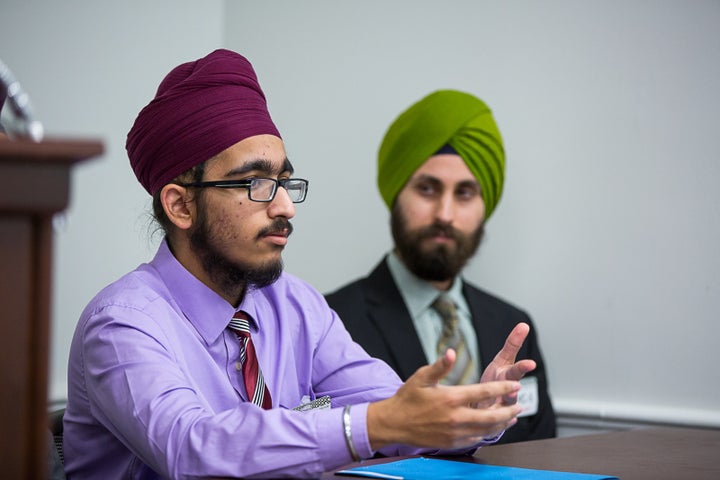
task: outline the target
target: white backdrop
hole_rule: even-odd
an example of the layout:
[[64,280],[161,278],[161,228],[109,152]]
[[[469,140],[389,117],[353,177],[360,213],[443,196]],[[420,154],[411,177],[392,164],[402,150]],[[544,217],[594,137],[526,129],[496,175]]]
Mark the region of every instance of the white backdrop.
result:
[[22,81],[49,133],[104,139],[108,153],[74,172],[71,206],[58,230],[55,257],[51,397],[64,399],[67,349],[78,314],[98,289],[151,256],[157,242],[148,233],[149,200],[132,175],[124,150],[125,133],[168,69],[220,46],[237,50],[253,61],[298,175],[311,179],[310,198],[298,208],[294,234],[286,253],[286,268],[326,292],[368,272],[389,247],[388,216],[375,187],[375,153],[387,125],[408,105],[438,87],[472,91],[491,105],[506,143],[507,167],[504,196],[487,228],[486,241],[465,274],[470,280],[529,311],[538,327],[550,375],[551,393],[561,412],[720,426],[720,379],[711,354],[720,335],[720,193],[720,131],[717,115],[720,109],[720,2],[714,1],[449,1],[187,1],[67,2],[0,0],[0,56]]

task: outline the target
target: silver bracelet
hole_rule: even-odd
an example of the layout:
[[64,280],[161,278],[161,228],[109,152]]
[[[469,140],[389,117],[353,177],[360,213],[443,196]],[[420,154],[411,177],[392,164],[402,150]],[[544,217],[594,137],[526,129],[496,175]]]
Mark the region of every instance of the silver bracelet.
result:
[[358,462],[362,460],[358,453],[354,445],[351,434],[351,422],[350,411],[351,405],[345,405],[343,413],[343,428],[346,442],[353,461]]

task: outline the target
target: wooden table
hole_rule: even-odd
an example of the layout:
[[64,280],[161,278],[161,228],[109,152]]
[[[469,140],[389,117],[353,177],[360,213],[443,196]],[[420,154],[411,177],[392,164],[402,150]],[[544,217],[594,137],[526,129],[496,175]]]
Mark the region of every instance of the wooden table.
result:
[[[720,480],[720,429],[660,428],[644,428],[634,430],[560,438],[484,447],[477,451],[474,457],[465,459],[477,463],[546,470],[613,475],[625,480]],[[328,471],[322,478],[327,479],[352,478],[337,476]]]

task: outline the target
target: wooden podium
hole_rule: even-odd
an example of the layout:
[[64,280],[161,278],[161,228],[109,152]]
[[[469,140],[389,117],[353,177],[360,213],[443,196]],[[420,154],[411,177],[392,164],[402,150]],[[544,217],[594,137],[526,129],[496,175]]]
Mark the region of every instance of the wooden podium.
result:
[[0,441],[0,477],[11,479],[47,479],[48,433],[47,388],[52,268],[52,217],[68,206],[70,171],[73,164],[103,153],[103,144],[95,141],[69,141],[55,140],[38,143],[0,139],[0,260],[2,275],[0,282]]

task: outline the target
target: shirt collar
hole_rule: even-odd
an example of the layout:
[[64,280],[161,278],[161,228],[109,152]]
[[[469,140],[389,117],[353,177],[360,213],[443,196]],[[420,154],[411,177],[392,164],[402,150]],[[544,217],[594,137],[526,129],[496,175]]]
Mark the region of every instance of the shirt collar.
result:
[[443,293],[451,299],[456,305],[458,310],[469,313],[469,309],[462,293],[462,280],[459,276],[455,278],[449,290],[445,292],[440,292],[428,282],[419,278],[412,273],[399,258],[394,250],[387,255],[387,261],[388,267],[403,298],[411,316],[415,318],[432,305],[439,293]]
[[[208,344],[214,343],[227,327],[236,309],[224,299],[189,272],[174,256],[170,250],[164,238],[155,257],[150,263],[157,271],[180,310]],[[255,308],[251,312],[244,308],[251,316],[255,316]]]

